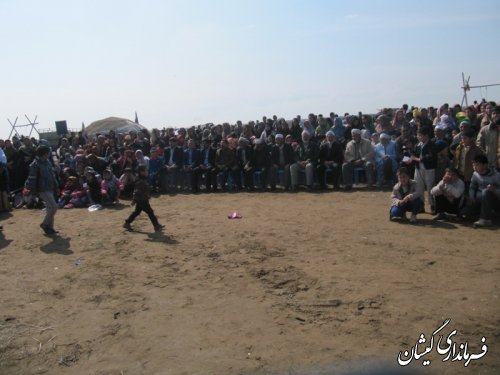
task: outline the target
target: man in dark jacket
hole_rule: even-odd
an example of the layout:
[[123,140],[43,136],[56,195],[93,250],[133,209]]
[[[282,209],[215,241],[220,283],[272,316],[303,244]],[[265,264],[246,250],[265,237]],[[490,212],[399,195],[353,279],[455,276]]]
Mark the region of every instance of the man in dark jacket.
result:
[[162,191],[175,192],[179,184],[180,176],[180,171],[182,170],[184,159],[184,154],[182,148],[177,146],[177,139],[173,136],[169,141],[170,147],[166,148],[164,152],[164,156],[165,166],[162,171],[161,176],[162,187],[161,188]]
[[215,149],[211,147],[211,143],[209,139],[203,139],[199,166],[200,170],[200,176],[204,181],[206,189],[205,191],[210,192],[212,188],[212,182],[214,190],[216,190],[217,184],[216,179],[212,179],[212,172],[215,167]]
[[271,158],[271,164],[269,174],[271,188],[273,191],[276,187],[277,182],[280,171],[282,171],[283,175],[283,185],[287,190],[290,186],[290,167],[294,162],[294,153],[293,149],[290,144],[284,142],[284,136],[278,133],[275,137],[275,144],[272,146],[270,158]]
[[58,233],[54,228],[54,218],[58,208],[54,194],[59,196],[59,186],[52,165],[49,161],[49,155],[50,149],[45,146],[39,146],[36,150],[36,158],[30,165],[28,178],[25,185],[28,190],[33,193],[38,193],[41,199],[44,201],[46,209],[44,219],[40,226],[45,233],[50,235]]
[[343,149],[341,144],[336,139],[335,134],[331,131],[327,131],[325,141],[321,144],[319,156],[320,162],[318,165],[317,170],[318,178],[321,188],[326,189],[326,183],[325,176],[326,172],[331,172],[333,176],[333,186],[336,191],[339,187],[343,161]]
[[415,149],[414,155],[412,157],[412,161],[415,165],[415,174],[414,179],[417,184],[417,189],[423,200],[424,198],[424,191],[427,191],[428,195],[428,201],[431,207],[432,214],[435,214],[435,208],[432,196],[430,192],[435,184],[435,176],[437,165],[437,149],[435,143],[431,139],[432,129],[427,127],[421,127],[417,132],[417,137],[419,141]]

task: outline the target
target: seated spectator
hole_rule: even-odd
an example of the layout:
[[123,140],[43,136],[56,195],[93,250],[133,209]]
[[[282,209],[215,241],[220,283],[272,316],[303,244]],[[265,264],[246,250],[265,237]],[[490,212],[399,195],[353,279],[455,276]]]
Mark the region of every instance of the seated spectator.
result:
[[212,183],[215,190],[217,186],[217,181],[212,179],[212,171],[215,166],[215,149],[212,148],[210,140],[206,138],[202,140],[202,146],[200,160],[200,178],[204,181],[205,187],[205,192],[210,192],[212,188]]
[[217,189],[217,174],[222,173],[221,189],[226,191],[226,186],[228,179],[229,175],[232,174],[232,170],[236,163],[235,152],[229,148],[227,140],[223,139],[220,142],[220,148],[216,150],[215,161],[215,167],[212,171],[212,175],[213,191],[215,192]]
[[235,151],[235,155],[236,159],[232,169],[233,174],[236,185],[239,190],[241,190],[243,185],[241,179],[241,175],[243,175],[244,183],[246,190],[254,190],[253,177],[253,172],[254,172],[252,164],[253,147],[250,145],[250,141],[244,137],[240,137]]
[[410,223],[416,223],[417,219],[416,217],[423,207],[423,202],[419,193],[417,190],[417,185],[415,181],[410,179],[410,177],[406,168],[400,168],[397,172],[398,183],[395,183],[391,197],[390,220],[406,218],[406,212],[411,212]]
[[87,199],[89,207],[96,204],[102,204],[102,198],[100,184],[99,180],[98,180],[96,172],[92,169],[87,169],[85,176],[86,181],[84,185],[86,189]]
[[120,194],[123,188],[120,180],[115,177],[112,173],[110,169],[105,169],[103,173],[103,178],[101,184],[101,190],[102,200],[103,204],[114,204],[119,202]]
[[255,142],[251,156],[250,165],[251,176],[250,187],[251,191],[255,187],[254,176],[254,172],[260,172],[260,181],[261,189],[263,190],[267,189],[268,181],[270,158],[269,148],[264,139],[260,138],[255,140]]
[[477,214],[479,211],[479,220],[474,223],[474,227],[488,227],[492,225],[492,219],[494,211],[500,210],[500,173],[493,168],[488,166],[488,158],[484,155],[477,155],[473,162],[474,171],[471,182],[469,192],[469,200],[466,215]]
[[374,148],[374,154],[377,176],[377,185],[380,189],[384,182],[388,183],[392,186],[394,182],[396,173],[398,167],[396,149],[396,145],[389,135],[383,132],[380,136],[380,142]]
[[462,134],[460,144],[456,148],[454,152],[453,167],[458,171],[459,177],[465,182],[465,194],[468,198],[469,187],[474,170],[473,167],[473,161],[477,155],[482,154],[482,150],[475,144],[475,135],[474,131],[471,127],[467,127]]
[[296,152],[296,162],[290,167],[291,177],[291,187],[292,191],[296,191],[299,183],[299,171],[305,171],[306,177],[306,183],[308,191],[312,191],[314,180],[314,171],[315,171],[319,156],[319,148],[317,144],[311,140],[311,133],[307,130],[302,131],[302,142],[297,147]]
[[325,175],[327,172],[331,172],[333,176],[333,187],[336,191],[339,188],[342,170],[343,157],[344,158],[342,145],[336,140],[336,137],[333,131],[328,131],[326,134],[326,138],[320,146],[319,159],[319,163],[317,169],[318,179],[322,189],[326,189],[327,187],[325,179]]
[[133,194],[133,190],[135,185],[135,177],[133,172],[131,168],[126,168],[123,173],[120,177],[120,181],[122,186],[122,190],[121,197],[126,198],[132,198]]
[[182,168],[184,160],[184,154],[182,149],[177,144],[177,138],[171,137],[169,140],[169,147],[164,150],[164,156],[165,166],[162,172],[162,176],[161,180],[162,190],[164,190],[171,193],[175,193],[179,184],[180,176],[180,172]]
[[184,187],[187,187],[189,184],[192,193],[198,193],[199,189],[199,168],[201,155],[200,150],[196,149],[196,145],[194,139],[188,139],[187,143],[188,147],[184,152],[184,162],[182,172],[183,170],[184,182]]
[[361,130],[357,129],[352,129],[351,133],[352,137],[352,140],[348,142],[344,155],[344,163],[342,167],[342,174],[346,190],[352,189],[352,185],[353,173],[355,168],[361,168],[365,171],[368,189],[372,187],[373,181],[374,167],[373,163],[374,153],[374,149],[370,141],[361,137]]
[[59,208],[63,208],[68,209],[76,207],[83,207],[86,203],[85,196],[86,198],[86,192],[80,184],[76,176],[69,176],[67,181],[61,191],[61,194],[58,200],[58,204]]
[[160,175],[164,166],[163,151],[160,147],[153,146],[150,150],[151,154],[149,161],[148,170],[149,174],[148,179],[152,191],[156,192],[160,192]]
[[[289,189],[290,185],[290,167],[294,160],[294,151],[289,143],[284,142],[283,134],[277,133],[275,139],[275,144],[271,148],[270,163],[271,161],[270,174],[270,181],[271,189],[274,190],[277,184],[279,171],[283,171],[283,184],[285,189]],[[290,141],[292,137],[288,135],[287,137],[290,137]]]
[[464,199],[464,193],[465,185],[463,181],[459,178],[457,170],[449,168],[447,168],[441,181],[430,190],[433,197],[435,204],[436,215],[433,218],[433,220],[442,220],[446,218],[446,213],[453,214],[460,216],[460,212]]

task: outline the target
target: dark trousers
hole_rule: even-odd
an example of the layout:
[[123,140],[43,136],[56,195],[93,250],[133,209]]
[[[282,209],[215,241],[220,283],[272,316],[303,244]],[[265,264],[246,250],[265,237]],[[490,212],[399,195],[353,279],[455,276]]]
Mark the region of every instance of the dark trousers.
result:
[[334,187],[337,188],[339,187],[342,170],[340,165],[331,166],[327,168],[322,164],[317,166],[317,174],[319,182],[322,187],[326,187],[327,180],[326,182],[325,177],[325,176],[327,172],[331,172],[332,173],[333,183]]
[[404,205],[400,206],[392,206],[390,209],[390,217],[403,217],[404,213],[406,212],[410,212],[415,215],[419,213],[421,210],[423,206],[423,201],[419,198],[416,199],[408,202]]
[[150,205],[149,200],[148,201],[136,202],[135,208],[134,210],[126,220],[127,223],[132,223],[139,214],[143,211],[148,215],[152,223],[155,227],[159,225],[159,223],[156,216],[155,215],[153,210]]
[[451,202],[444,196],[443,195],[439,195],[434,197],[435,201],[435,207],[436,213],[444,213],[446,212],[452,214],[457,214],[457,216],[460,212],[460,204],[462,200],[461,198],[455,199]]
[[500,210],[500,199],[495,192],[485,189],[482,193],[481,205],[480,210],[480,218],[484,219],[491,220],[494,212]]

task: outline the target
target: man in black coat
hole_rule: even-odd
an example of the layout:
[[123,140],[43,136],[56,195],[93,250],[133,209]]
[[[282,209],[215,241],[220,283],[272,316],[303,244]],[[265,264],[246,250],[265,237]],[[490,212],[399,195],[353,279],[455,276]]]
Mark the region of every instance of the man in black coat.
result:
[[317,173],[319,182],[322,189],[326,189],[327,185],[326,184],[325,175],[327,172],[331,172],[333,176],[333,187],[336,191],[339,187],[341,174],[342,173],[343,155],[344,151],[342,145],[336,141],[335,134],[331,131],[326,132],[326,138],[320,147],[319,159],[320,161],[317,167]]
[[285,189],[289,189],[290,185],[290,167],[294,162],[294,153],[293,149],[290,144],[284,142],[284,136],[281,134],[276,134],[275,139],[275,144],[271,148],[270,162],[271,162],[269,174],[271,189],[275,190],[278,179],[279,172],[283,172],[283,185]]
[[180,171],[182,170],[184,159],[184,154],[182,149],[177,146],[177,141],[175,137],[169,138],[169,147],[165,149],[164,154],[165,166],[162,172],[162,181],[164,186],[168,192],[175,192],[179,184],[180,178]]

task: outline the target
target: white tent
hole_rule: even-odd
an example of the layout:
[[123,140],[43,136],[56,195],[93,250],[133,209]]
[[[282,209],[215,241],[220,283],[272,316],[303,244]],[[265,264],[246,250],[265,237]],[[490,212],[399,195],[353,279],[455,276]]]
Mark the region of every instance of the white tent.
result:
[[115,117],[109,117],[104,119],[93,122],[88,126],[87,126],[85,130],[88,136],[93,136],[98,133],[105,134],[109,133],[110,130],[114,130],[118,134],[127,133],[131,131],[140,131],[147,128],[139,124],[127,119]]

